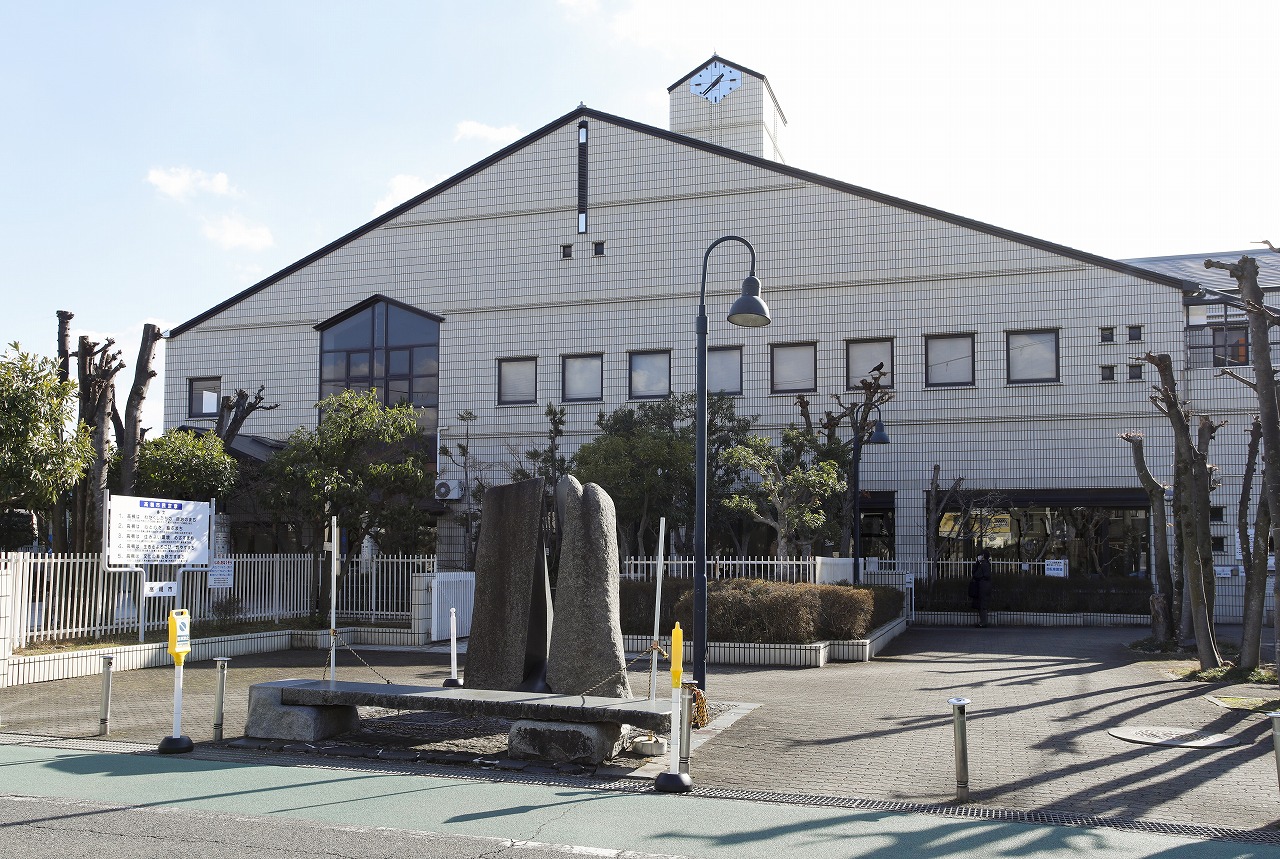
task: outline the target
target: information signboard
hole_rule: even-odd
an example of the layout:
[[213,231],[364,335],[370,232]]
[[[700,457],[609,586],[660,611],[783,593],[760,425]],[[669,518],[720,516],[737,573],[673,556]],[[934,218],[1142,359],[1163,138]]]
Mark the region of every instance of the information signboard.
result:
[[207,579],[207,588],[233,588],[234,561],[230,559],[215,559],[210,564]]
[[1051,577],[1060,577],[1064,578],[1068,576],[1067,563],[1067,559],[1049,559],[1045,561],[1045,575]]
[[170,564],[204,565],[209,561],[210,502],[179,501],[127,496],[111,495],[110,500],[108,535],[108,563],[113,565]]

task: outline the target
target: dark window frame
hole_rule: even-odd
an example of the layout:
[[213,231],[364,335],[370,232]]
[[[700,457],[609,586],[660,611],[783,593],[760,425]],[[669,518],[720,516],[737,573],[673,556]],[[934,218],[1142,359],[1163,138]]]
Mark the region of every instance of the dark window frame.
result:
[[[628,400],[634,400],[653,401],[666,399],[670,397],[672,392],[671,388],[672,366],[671,360],[672,352],[668,349],[648,349],[628,351]],[[647,355],[665,355],[667,360],[667,388],[666,393],[660,395],[652,394],[636,394],[634,387],[634,358]]]
[[[925,388],[945,388],[976,387],[976,333],[941,333],[924,335],[925,383]],[[965,382],[931,382],[929,378],[930,363],[929,356],[929,346],[932,341],[949,340],[967,338],[970,344],[969,381]]]
[[1127,381],[1142,381],[1144,377],[1143,370],[1143,364],[1139,363],[1132,363],[1128,365]]
[[[188,418],[204,418],[217,417],[220,410],[222,393],[221,376],[205,376],[201,377],[188,377]],[[194,408],[195,402],[195,383],[216,381],[218,385],[216,398],[217,404],[212,412],[198,411]]]
[[1115,382],[1116,380],[1115,369],[1116,371],[1116,365],[1100,365],[1100,381],[1105,382]]
[[857,343],[888,343],[887,377],[889,381],[886,385],[882,379],[881,388],[890,389],[894,387],[895,348],[894,337],[878,337],[876,338],[849,338],[845,339],[846,390],[856,390],[860,388],[859,383],[864,376],[860,376],[855,380],[849,352],[850,345]]
[[711,387],[710,372],[708,369],[708,393],[717,393],[726,396],[744,396],[743,363],[743,347],[739,345],[724,346],[710,347],[708,353],[737,351],[738,355],[738,383],[736,391],[724,390],[716,390]]
[[[604,353],[598,352],[590,352],[586,353],[575,353],[561,355],[561,402],[604,402],[604,383],[603,379],[604,369]],[[568,376],[566,369],[567,363],[573,359],[599,358],[600,372],[600,395],[590,397],[569,397],[566,388]]]
[[[497,359],[497,377],[496,381],[497,393],[497,406],[537,404],[538,400],[537,392],[538,388],[537,356],[512,356]],[[511,363],[527,363],[532,361],[534,374],[533,396],[529,399],[503,399],[502,370],[504,364]]]
[[1141,342],[1143,338],[1143,325],[1127,325],[1127,342]]
[[[1035,329],[1006,330],[1006,380],[1008,384],[1013,385],[1055,383],[1061,382],[1061,359],[1060,350],[1061,340],[1059,328],[1039,328]],[[1023,378],[1014,379],[1012,375],[1012,349],[1011,338],[1018,335],[1045,334],[1053,334],[1054,356],[1054,371],[1052,377]]]
[[[788,394],[816,392],[818,376],[817,371],[817,341],[799,341],[784,343],[770,343],[770,394]],[[808,347],[812,350],[813,363],[812,372],[812,385],[807,387],[779,388],[776,368],[776,356],[779,349],[797,348]]]
[[1115,343],[1115,326],[1105,326],[1099,328],[1099,343]]

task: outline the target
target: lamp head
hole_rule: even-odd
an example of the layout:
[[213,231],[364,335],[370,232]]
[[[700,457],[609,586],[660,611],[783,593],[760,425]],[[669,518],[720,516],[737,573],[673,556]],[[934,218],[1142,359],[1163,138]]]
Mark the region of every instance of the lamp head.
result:
[[886,431],[882,420],[878,419],[874,423],[873,431],[867,440],[868,444],[886,444],[890,443],[890,439]]
[[731,308],[727,318],[730,323],[743,327],[760,327],[769,325],[771,321],[769,310],[766,304],[760,296],[761,286],[759,279],[752,274],[743,281],[741,294]]

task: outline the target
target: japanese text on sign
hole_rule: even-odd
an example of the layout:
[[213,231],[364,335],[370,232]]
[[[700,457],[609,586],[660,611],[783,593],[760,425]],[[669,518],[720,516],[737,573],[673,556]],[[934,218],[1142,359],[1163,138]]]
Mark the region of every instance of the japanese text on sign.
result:
[[111,496],[108,535],[108,563],[120,565],[161,564],[207,564],[209,557],[209,536],[210,506],[208,502],[176,501],[126,496]]

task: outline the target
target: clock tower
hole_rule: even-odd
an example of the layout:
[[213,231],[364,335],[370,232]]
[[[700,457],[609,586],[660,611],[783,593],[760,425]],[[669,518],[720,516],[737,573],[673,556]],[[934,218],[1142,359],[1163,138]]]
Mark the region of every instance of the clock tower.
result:
[[672,131],[753,155],[785,163],[779,143],[779,134],[787,123],[766,77],[714,54],[709,60],[692,70],[669,88],[670,108],[670,127]]

